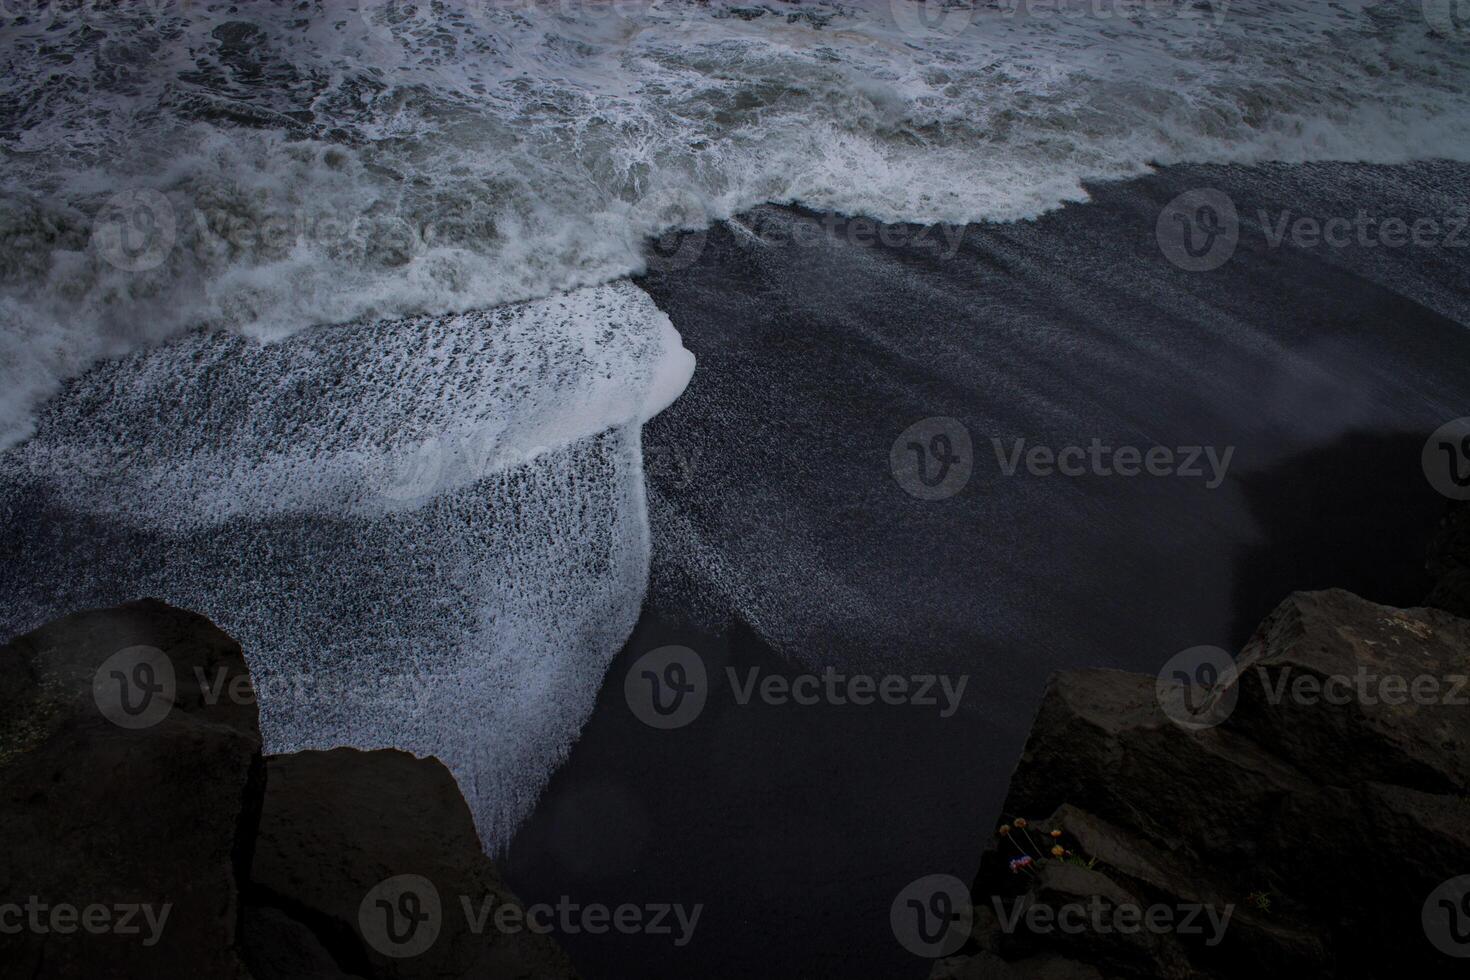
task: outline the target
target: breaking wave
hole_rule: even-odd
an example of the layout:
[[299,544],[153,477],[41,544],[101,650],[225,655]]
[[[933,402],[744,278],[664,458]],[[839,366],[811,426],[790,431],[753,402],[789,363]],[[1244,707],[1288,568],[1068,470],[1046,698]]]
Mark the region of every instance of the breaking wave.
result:
[[732,0],[322,0],[232,3],[171,0],[5,0],[0,6],[0,157],[0,446],[25,435],[31,406],[89,363],[200,325],[269,340],[318,324],[482,309],[640,272],[647,237],[715,221],[762,202],[799,202],[818,209],[924,223],[1022,219],[1085,196],[1082,181],[1135,175],[1155,162],[1341,159],[1381,162],[1464,155],[1470,144],[1470,58],[1451,4],[1304,0],[1050,0],[739,3]]
[[0,458],[0,587],[6,636],[33,628],[65,611],[153,596],[205,613],[243,643],[257,685],[263,735],[269,752],[336,746],[397,747],[438,756],[457,774],[487,843],[504,844],[588,716],[606,666],[637,620],[648,576],[649,550],[640,427],[687,384],[694,361],[647,295],[624,282],[483,313],[308,330],[269,346],[197,332],[94,368],[45,404],[32,437]]

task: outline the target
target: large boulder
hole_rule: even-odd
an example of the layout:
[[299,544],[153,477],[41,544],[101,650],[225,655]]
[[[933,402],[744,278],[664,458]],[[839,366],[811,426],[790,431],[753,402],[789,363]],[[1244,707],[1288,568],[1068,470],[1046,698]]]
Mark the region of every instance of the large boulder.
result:
[[[968,949],[937,967],[934,976],[1169,978],[1263,976],[1449,976],[1465,965],[1434,946],[1421,918],[1432,892],[1470,869],[1470,623],[1438,609],[1390,609],[1338,590],[1292,595],[1268,617],[1236,660],[1236,671],[1209,710],[1181,725],[1164,708],[1155,677],[1100,670],[1065,672],[1052,677],[1004,805],[1005,832],[985,852],[971,892],[975,907]],[[1177,924],[1192,906],[1199,928],[1131,932],[1115,929],[1037,929],[1007,916],[1022,905],[1168,908]],[[1023,851],[1037,858],[1029,867],[1010,868]],[[1054,859],[1053,845],[1072,852]]]
[[239,646],[203,617],[145,600],[110,609],[79,613],[49,624],[0,648],[0,890],[0,902],[23,906],[18,914],[0,907],[0,962],[7,977],[240,977],[238,886],[248,869],[263,793],[261,745],[245,662]]
[[[574,976],[566,955],[546,936],[526,929],[519,905],[483,851],[468,808],[448,770],[436,758],[421,759],[396,750],[365,751],[343,748],[325,752],[308,751],[268,758],[267,791],[248,898],[251,965],[256,980],[298,980],[302,977],[336,977],[332,963],[353,975],[377,978],[480,978],[536,980]],[[504,916],[502,905],[517,911]]]
[[[467,804],[442,763],[394,751],[333,750],[263,758],[254,691],[240,646],[201,616],[146,600],[63,618],[0,648],[0,977],[235,978],[246,980],[434,978],[488,980],[571,977],[569,960],[547,936],[526,930],[521,909],[482,850]],[[420,948],[396,942],[406,927],[433,940]],[[431,891],[440,904],[434,922],[420,918]]]
[[1451,504],[1440,524],[1428,550],[1427,569],[1436,582],[1430,594],[1425,600],[1425,605],[1443,609],[1464,617],[1470,617],[1470,501],[1458,501]]

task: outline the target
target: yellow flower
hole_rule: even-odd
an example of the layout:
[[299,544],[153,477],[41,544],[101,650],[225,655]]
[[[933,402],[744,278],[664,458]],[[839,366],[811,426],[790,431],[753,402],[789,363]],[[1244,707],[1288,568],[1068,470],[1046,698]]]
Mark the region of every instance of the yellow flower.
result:
[[1058,829],[1053,829],[1050,833],[1051,838],[1058,838],[1062,835],[1062,831]]
[[1010,831],[1010,827],[1007,825],[1002,825],[999,829],[999,834],[1003,836],[1008,835]]
[[1015,827],[1024,829],[1027,825],[1027,821],[1023,818],[1016,818],[1014,822]]

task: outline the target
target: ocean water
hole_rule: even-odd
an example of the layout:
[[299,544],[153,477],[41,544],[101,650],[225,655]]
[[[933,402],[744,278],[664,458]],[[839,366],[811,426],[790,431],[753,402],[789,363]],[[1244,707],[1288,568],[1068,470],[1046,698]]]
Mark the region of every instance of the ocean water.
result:
[[201,331],[98,365],[43,406],[33,435],[0,459],[0,578],[6,634],[31,628],[64,611],[153,596],[206,613],[244,645],[256,684],[263,737],[272,753],[330,746],[397,747],[440,758],[456,773],[486,841],[501,842],[533,804],[545,776],[575,738],[597,692],[606,664],[637,621],[651,560],[640,429],[687,384],[694,361],[648,295],[625,282],[482,312],[306,331],[272,345]]
[[[610,0],[203,2],[199,0],[0,0],[0,457],[0,506],[9,517],[0,587],[9,632],[69,609],[151,592],[200,609],[241,637],[263,677],[312,676],[316,694],[262,693],[269,748],[279,751],[319,744],[400,744],[445,755],[470,791],[487,842],[502,842],[576,735],[605,666],[629,632],[646,588],[649,543],[639,429],[687,385],[694,364],[666,318],[626,276],[675,272],[697,260],[699,232],[766,202],[913,223],[1021,222],[1089,196],[1083,183],[1139,176],[1160,163],[1383,162],[1470,158],[1470,37],[1449,3],[1281,0],[1201,2],[638,2]],[[384,674],[438,684],[410,710],[400,688],[322,707],[326,692]]]
[[1287,0],[1069,0],[980,3],[553,0],[214,2],[207,0],[6,0],[0,7],[0,317],[0,445],[27,433],[31,406],[90,363],[201,325],[269,340],[320,324],[485,308],[641,272],[647,236],[705,225],[761,203],[797,202],[816,209],[927,223],[1023,219],[1085,196],[1080,181],[1137,175],[1152,163],[1463,158],[1470,144],[1470,54],[1450,3]]

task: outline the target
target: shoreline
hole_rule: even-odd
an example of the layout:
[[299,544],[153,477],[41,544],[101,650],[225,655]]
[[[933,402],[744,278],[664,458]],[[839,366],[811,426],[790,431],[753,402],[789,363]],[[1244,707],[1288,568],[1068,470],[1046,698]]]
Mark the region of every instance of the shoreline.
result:
[[[968,881],[1049,674],[1083,665],[1149,673],[1180,650],[1208,643],[1234,651],[1285,593],[1338,586],[1385,605],[1410,606],[1428,589],[1420,552],[1444,506],[1419,469],[1425,436],[1469,404],[1470,264],[1405,250],[1275,247],[1248,216],[1283,202],[1324,216],[1365,206],[1404,217],[1470,209],[1466,165],[1187,167],[1092,189],[1092,200],[1024,223],[968,226],[954,250],[921,230],[774,206],[672,243],[671,260],[639,282],[701,363],[686,392],[642,430],[642,460],[616,446],[589,471],[642,472],[654,562],[623,622],[638,624],[611,664],[590,660],[583,688],[595,707],[505,853],[507,880],[529,902],[665,903],[704,909],[692,942],[674,946],[660,935],[565,936],[588,976],[769,975],[773,961],[794,976],[922,974],[928,967],[894,942],[886,920],[892,897],[917,876],[944,872]],[[388,528],[320,517],[227,521],[184,539],[72,509],[43,495],[7,499],[13,530],[0,544],[12,596],[80,608],[130,598],[159,576],[195,568],[190,587],[230,589],[255,624],[296,631],[315,656],[354,651],[343,624],[394,627],[414,651],[452,650],[494,586],[468,588],[451,612],[434,603],[442,556],[400,519]],[[695,650],[710,681],[703,713],[676,731],[650,727],[629,708],[624,680],[645,654],[673,643]],[[1242,219],[1235,251],[1213,270],[1188,271],[1162,250],[1157,227],[1171,200],[1208,187],[1226,192]],[[905,432],[934,417],[954,420],[972,445],[969,478],[937,500],[904,481]],[[1164,477],[1139,468],[1155,448],[1213,448],[1221,479],[1188,477],[1182,452]],[[465,741],[501,765],[525,765],[507,727],[479,716]],[[1068,475],[1063,461],[1096,441],[1136,457]],[[866,679],[868,695],[807,698],[831,674]],[[533,683],[512,714],[554,724],[545,686]],[[1042,446],[1050,462],[1006,467],[991,446]],[[435,525],[480,559],[506,550],[461,533],[476,522]],[[446,515],[484,509],[482,485],[432,504]],[[547,533],[574,571],[590,560],[561,523]],[[534,640],[565,659],[566,618],[550,617]],[[508,536],[525,513],[512,504],[478,526]],[[353,555],[351,577],[312,578],[332,555]],[[566,594],[564,577],[520,570],[516,580]],[[914,697],[893,703],[871,696],[891,680]],[[316,580],[352,588],[337,599],[303,587]],[[578,521],[606,536],[606,519],[577,506]],[[257,583],[293,582],[288,602]],[[633,538],[644,524],[611,504]],[[183,600],[222,621],[208,601]],[[435,613],[410,626],[403,611]]]
[[[786,975],[923,975],[929,967],[891,941],[887,904],[909,880],[936,872],[969,879],[1049,673],[1081,665],[1153,672],[1176,651],[1207,643],[1235,651],[1282,596],[1297,589],[1341,587],[1388,605],[1411,605],[1427,591],[1421,551],[1444,507],[1418,467],[1423,439],[1470,397],[1452,367],[1470,357],[1470,337],[1445,296],[1466,295],[1466,273],[1444,257],[1270,247],[1248,216],[1281,200],[1328,215],[1380,187],[1376,208],[1404,214],[1400,180],[1426,202],[1466,202],[1463,165],[1178,167],[1131,181],[1088,188],[1093,199],[1021,224],[969,226],[954,258],[851,238],[846,220],[765,245],[723,225],[705,232],[694,262],[641,279],[701,364],[686,393],[644,430],[655,566],[638,628],[608,671],[591,719],[507,853],[509,881],[528,897],[566,892],[707,904],[695,942],[676,950],[650,937],[598,937],[596,947],[567,944],[593,978],[635,963],[649,976],[752,975],[774,960]],[[1006,476],[987,458],[991,436],[1043,443],[1239,446],[1222,488],[1208,492],[1188,481]],[[832,666],[849,672],[969,674],[963,707],[944,721],[916,707],[740,704],[727,689],[725,665],[793,678]],[[671,642],[695,648],[710,667],[710,705],[686,729],[655,731],[634,718],[623,695],[624,675],[640,655]],[[932,415],[958,418],[975,438],[975,471],[965,488],[943,501],[914,500],[894,483],[888,451],[905,426]],[[1244,222],[1235,254],[1217,270],[1190,273],[1169,263],[1155,238],[1159,212],[1178,195],[1205,186],[1227,191]],[[747,227],[823,220],[799,208],[763,208]],[[773,874],[785,883],[780,902],[768,895]]]

